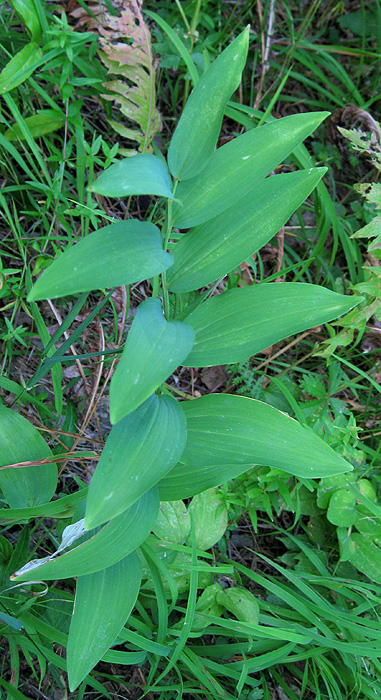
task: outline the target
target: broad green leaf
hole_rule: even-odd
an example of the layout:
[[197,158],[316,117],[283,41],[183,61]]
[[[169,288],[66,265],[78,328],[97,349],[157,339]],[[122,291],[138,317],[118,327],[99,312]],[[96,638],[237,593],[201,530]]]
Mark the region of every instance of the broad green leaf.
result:
[[181,180],[185,180],[196,176],[206,164],[216,146],[227,101],[240,84],[242,72],[246,62],[249,38],[249,28],[246,28],[220,55],[211,65],[200,79],[188,99],[171,141],[168,152],[168,160],[169,168],[173,176]]
[[220,617],[225,609],[217,603],[216,599],[218,594],[222,591],[220,583],[216,583],[209,586],[207,586],[201,595],[197,600],[194,619],[192,625],[192,631],[200,631],[207,627],[211,622],[207,620],[202,615],[211,615],[215,617]]
[[139,305],[120,361],[114,374],[110,388],[110,415],[112,424],[116,423],[143,403],[171,374],[189,353],[194,341],[194,332],[191,327],[181,322],[167,322],[164,317],[159,299],[151,298]]
[[195,367],[220,365],[243,361],[258,352],[291,335],[330,321],[347,312],[362,300],[358,297],[340,295],[317,285],[298,283],[269,283],[231,290],[217,296],[210,297],[186,318],[185,322],[195,330],[195,342],[190,353],[184,362],[185,366]]
[[188,438],[180,463],[158,484],[161,500],[176,500],[189,497],[206,489],[211,488],[248,470],[254,465],[275,467],[302,478],[317,478],[352,471],[351,465],[339,456],[311,430],[269,405],[250,398],[226,394],[213,394],[182,403],[187,420]]
[[33,0],[11,0],[12,7],[17,13],[26,27],[30,35],[33,42],[39,43],[41,39],[42,33],[41,25],[39,19],[38,13]]
[[182,228],[189,228],[205,221],[217,215],[239,201],[258,185],[260,181],[288,156],[297,145],[311,134],[329,113],[319,112],[292,115],[272,122],[251,130],[224,145],[213,154],[200,174],[189,180],[180,183],[176,191],[176,201],[173,206],[173,220],[176,226]]
[[188,508],[182,500],[169,502],[165,501],[161,503],[158,517],[153,529],[154,534],[161,539],[176,543],[181,545],[185,543],[191,530],[191,521]]
[[171,469],[180,458],[186,442],[186,420],[180,404],[173,397],[151,395],[140,407],[118,422],[111,430],[100,460],[96,468],[89,487],[85,520],[86,529],[93,528],[118,515],[124,511],[153,486]]
[[356,529],[362,534],[380,538],[381,536],[381,520],[373,516],[367,515],[369,516],[363,516],[356,520]]
[[[225,532],[228,524],[228,514],[226,506],[221,500],[214,489],[209,489],[196,495],[192,500],[189,509],[193,516],[196,542],[198,548],[202,550],[207,550],[219,541]],[[191,542],[191,537],[189,537],[189,545]]]
[[28,297],[30,301],[52,298],[109,287],[131,284],[155,275],[167,269],[173,262],[172,256],[163,250],[162,239],[159,229],[153,224],[136,220],[127,220],[112,224],[92,233],[67,250],[49,266],[37,281]]
[[270,177],[264,180],[245,198],[222,213],[186,233],[175,246],[173,254],[174,262],[167,276],[169,286],[172,291],[182,292],[195,290],[225,275],[257,251],[275,235],[316,186],[326,170],[325,168],[314,168],[309,170]]
[[356,474],[352,472],[349,474],[342,474],[324,478],[320,483],[317,492],[317,506],[322,509],[327,509],[329,505],[329,502],[333,494],[339,490],[347,487],[351,484],[355,483],[357,479]]
[[[64,115],[57,111],[51,110],[44,110],[30,117],[26,117],[23,121],[32,137],[36,138],[55,131],[62,127],[64,125],[65,119]],[[23,140],[25,136],[20,127],[20,125],[15,123],[12,127],[6,130],[4,136],[10,141]]]
[[370,481],[366,478],[362,478],[357,482],[357,486],[359,489],[362,495],[370,500],[374,503],[377,503],[378,498],[377,497],[377,493],[374,487]]
[[141,567],[137,554],[132,553],[106,569],[84,576],[78,576],[73,616],[72,616],[68,638],[67,653],[67,666],[70,690],[73,692],[115,641],[118,635],[125,624],[135,604],[140,587],[141,579]]
[[340,527],[350,527],[355,524],[359,516],[356,507],[356,495],[347,489],[339,489],[332,495],[327,512],[327,518],[331,523]]
[[352,542],[351,535],[351,529],[344,527],[338,527],[336,531],[337,536],[339,544],[340,558],[340,562],[347,562],[350,558],[354,552],[355,548],[354,542]]
[[1,468],[6,466],[23,462],[33,462],[46,459],[53,459],[53,454],[44,439],[33,425],[21,415],[6,407],[0,405],[0,487],[11,509],[30,508],[49,501],[54,493],[57,485],[57,465],[51,462],[34,466]]
[[219,591],[216,595],[216,602],[230,612],[239,620],[246,623],[258,625],[259,621],[259,605],[254,595],[242,586],[237,586],[235,587],[227,588]]
[[133,195],[155,195],[170,198],[174,198],[171,190],[172,182],[166,164],[159,158],[152,154],[145,153],[125,158],[112,165],[100,174],[96,181],[89,188],[90,191],[109,197],[121,197]]
[[0,74],[0,94],[6,93],[14,89],[28,78],[32,74],[35,69],[34,65],[37,59],[41,58],[42,52],[36,43],[32,42],[19,51],[6,65]]
[[159,506],[158,490],[154,487],[123,513],[110,521],[100,529],[91,530],[83,537],[87,538],[74,548],[54,558],[54,555],[40,560],[34,560],[18,571],[12,576],[12,580],[53,580],[59,578],[70,578],[90,574],[111,566],[128,555],[144,542],[151,530],[156,520]]
[[381,584],[381,548],[374,543],[370,537],[356,533],[351,535],[351,541],[354,546],[354,550],[349,559],[350,563],[369,578],[379,584]]

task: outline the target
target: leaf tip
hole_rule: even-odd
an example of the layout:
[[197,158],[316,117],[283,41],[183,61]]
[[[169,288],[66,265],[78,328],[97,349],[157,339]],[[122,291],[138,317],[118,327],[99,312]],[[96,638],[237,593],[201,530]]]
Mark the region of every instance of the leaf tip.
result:
[[69,688],[70,692],[74,692],[76,689],[84,679],[86,677],[87,673],[83,674],[76,674],[75,672],[75,668],[72,672],[68,667],[68,680]]
[[124,413],[122,416],[120,410],[118,406],[114,406],[116,405],[110,400],[110,421],[112,425],[114,425],[118,423],[124,416]]
[[85,513],[84,526],[85,531],[89,531],[102,525],[111,518],[109,517],[102,517],[102,512],[97,510],[90,513]]

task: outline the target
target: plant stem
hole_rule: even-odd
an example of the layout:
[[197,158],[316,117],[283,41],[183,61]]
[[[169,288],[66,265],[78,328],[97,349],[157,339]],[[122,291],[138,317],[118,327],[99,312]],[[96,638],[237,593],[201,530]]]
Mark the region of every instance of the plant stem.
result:
[[[188,31],[190,40],[190,45],[189,54],[191,55],[193,50],[196,36],[196,29],[199,15],[201,7],[201,0],[196,0],[196,6],[193,15],[192,21],[190,27]],[[183,104],[182,108],[184,109],[189,93],[190,83],[189,79],[185,80],[183,99]]]
[[[163,245],[164,251],[167,251],[168,245],[169,240],[172,229],[172,208],[173,202],[170,198],[167,203],[167,208],[165,224],[163,228]],[[169,295],[166,280],[166,270],[161,273],[162,280],[163,296],[164,311],[166,319],[169,320]],[[177,185],[177,180],[174,184],[173,191],[175,192]]]
[[167,209],[167,210],[164,239],[163,244],[164,251],[166,251],[168,246],[168,242],[170,237],[170,235],[172,228],[172,200],[168,200]]
[[189,24],[183,9],[179,0],[175,0],[177,6],[186,28],[188,33],[192,32],[191,31],[191,28]]

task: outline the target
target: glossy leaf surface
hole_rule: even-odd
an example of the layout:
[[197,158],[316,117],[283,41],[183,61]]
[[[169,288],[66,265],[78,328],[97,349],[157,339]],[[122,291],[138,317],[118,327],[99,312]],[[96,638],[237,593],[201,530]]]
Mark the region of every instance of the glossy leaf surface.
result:
[[32,301],[63,296],[80,292],[131,284],[155,275],[167,269],[173,262],[171,255],[163,251],[161,234],[158,228],[151,223],[129,220],[115,223],[90,234],[68,249],[48,267],[37,281],[29,295],[28,299]]
[[106,196],[113,197],[121,197],[133,195],[153,195],[162,196],[168,198],[174,198],[171,190],[172,184],[171,179],[166,165],[163,160],[152,154],[145,153],[125,158],[114,164],[100,174],[96,181],[89,188],[90,191]]
[[240,84],[242,71],[245,66],[248,48],[249,32],[248,27],[225,49],[211,65],[200,79],[188,99],[171,141],[168,152],[168,160],[169,168],[173,176],[181,180],[185,180],[195,176],[205,165],[215,148],[220,131],[225,107],[230,97]]
[[110,414],[112,424],[116,423],[133,411],[149,397],[171,374],[189,353],[194,341],[194,331],[190,326],[180,322],[167,322],[164,317],[159,299],[151,298],[139,305],[120,361],[113,376],[110,389]]
[[41,560],[35,560],[22,569],[15,573],[12,579],[25,581],[34,580],[53,580],[57,578],[68,578],[90,574],[111,566],[129,554],[145,541],[156,520],[159,507],[158,489],[154,488],[145,494],[127,510],[109,522],[99,530],[91,530],[86,534],[83,542],[56,558],[51,558],[41,565]]
[[229,142],[215,151],[200,174],[193,178],[179,184],[176,193],[177,200],[173,206],[173,220],[176,227],[189,228],[212,218],[231,206],[235,205],[257,187],[260,181],[288,156],[297,145],[311,134],[329,113],[320,112],[291,115],[251,130]]
[[[52,463],[33,466],[0,469],[0,487],[11,509],[30,508],[50,501],[55,491],[57,484],[57,465]],[[9,408],[0,405],[0,467],[25,462],[33,462],[46,459],[53,459],[53,454],[44,439],[33,425],[22,416]]]
[[108,437],[100,460],[96,468],[89,487],[85,520],[86,528],[93,528],[118,515],[124,511],[153,486],[171,469],[180,458],[186,442],[186,424],[185,415],[179,403],[170,396],[159,397],[152,395],[137,409],[121,420],[112,429]]
[[238,206],[234,205],[219,215],[192,229],[182,237],[175,247],[173,252],[174,262],[168,274],[168,283],[171,290],[177,292],[192,291],[212,282],[228,273],[268,242],[280,229],[316,186],[327,169],[315,168],[311,170],[279,175],[265,179]]
[[114,642],[127,620],[134,606],[140,588],[141,578],[141,566],[136,552],[132,553],[106,569],[84,576],[78,576],[74,608],[68,637],[67,652],[67,665],[70,689],[74,690],[92,669]]
[[269,405],[253,399],[226,394],[212,394],[184,403],[183,407],[187,420],[188,440],[180,462],[158,485],[161,500],[174,500],[189,497],[206,489],[216,486],[256,465],[276,467],[288,473],[304,478],[318,478],[350,471],[352,466],[339,456],[311,430],[302,426],[298,422]]
[[330,321],[347,312],[362,300],[358,297],[351,297],[338,294],[318,285],[298,283],[269,283],[231,290],[209,298],[187,317],[186,322],[195,330],[195,343],[183,365],[193,367],[212,366],[243,361],[258,352],[291,335]]

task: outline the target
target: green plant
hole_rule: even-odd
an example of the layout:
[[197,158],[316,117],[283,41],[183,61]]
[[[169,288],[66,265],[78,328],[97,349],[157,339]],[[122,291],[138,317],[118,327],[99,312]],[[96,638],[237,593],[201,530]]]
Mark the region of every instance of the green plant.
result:
[[[340,550],[335,552],[335,567],[340,569],[340,563],[348,561],[359,571],[375,582],[380,583],[380,537],[381,529],[380,478],[374,460],[368,461],[359,439],[359,433],[354,415],[346,406],[346,401],[337,397],[349,387],[356,392],[356,383],[351,381],[338,362],[330,361],[328,368],[328,377],[325,382],[322,375],[304,371],[299,383],[288,378],[275,379],[263,389],[263,375],[255,373],[254,368],[249,368],[247,363],[232,366],[231,370],[234,374],[232,382],[244,396],[250,396],[266,401],[298,416],[301,421],[306,423],[354,467],[351,473],[324,478],[307,489],[302,479],[291,479],[275,470],[263,467],[254,469],[247,475],[243,475],[234,486],[223,489],[225,501],[238,515],[247,509],[256,530],[259,511],[265,511],[271,520],[285,510],[294,512],[297,520],[302,515],[311,517],[306,529],[313,543],[320,547],[329,539],[332,547],[336,535]],[[230,507],[229,518],[234,518]]]
[[[77,493],[51,501],[57,482],[57,460],[66,455],[53,455],[35,428],[8,408],[3,408],[1,486],[6,506],[0,516],[6,521],[38,517],[73,518],[62,533],[61,545],[46,556],[21,566],[11,578],[15,582],[77,578],[75,603],[68,636],[47,625],[35,612],[24,611],[16,617],[21,625],[67,647],[67,664],[71,690],[77,687],[101,658],[127,664],[144,659],[147,651],[168,659],[168,668],[175,665],[184,651],[195,614],[198,572],[204,569],[198,561],[197,532],[203,519],[195,504],[190,529],[190,558],[182,567],[190,571],[188,604],[182,629],[169,641],[167,637],[167,610],[161,575],[166,571],[155,552],[151,531],[157,527],[160,503],[193,497],[249,470],[253,464],[262,464],[308,480],[350,472],[352,466],[309,429],[263,402],[227,394],[204,396],[191,401],[176,402],[165,382],[179,365],[198,367],[243,360],[284,337],[331,320],[349,310],[359,299],[344,297],[319,286],[294,283],[264,284],[212,293],[220,281],[273,237],[316,186],[326,170],[314,168],[267,178],[268,173],[318,127],[326,113],[296,115],[255,128],[215,151],[226,103],[239,84],[247,53],[249,33],[246,29],[206,71],[190,95],[168,150],[168,167],[162,155],[140,154],[113,164],[90,188],[93,193],[113,197],[148,194],[162,197],[155,211],[166,211],[161,232],[156,224],[129,219],[98,229],[67,249],[43,273],[28,295],[32,309],[36,301],[150,280],[152,296],[139,304],[110,388],[111,431],[88,490],[80,481]],[[138,596],[142,575],[142,556],[153,585],[158,621],[157,638],[153,641],[147,614],[143,625],[134,621],[130,615]],[[50,341],[37,376],[60,364],[65,346],[55,352]],[[235,592],[229,598],[218,591],[215,604],[240,614]],[[107,651],[116,643],[129,642],[129,651]],[[177,592],[171,576],[167,576],[174,608]],[[16,438],[20,432],[26,436],[19,447]],[[58,532],[51,536],[56,547]]]
[[[361,307],[352,311],[341,320],[340,325],[344,328],[335,334],[332,330],[331,336],[326,342],[321,354],[328,356],[334,352],[337,347],[349,345],[357,332],[356,345],[360,342],[367,324],[371,319],[379,314],[381,302],[381,294],[380,267],[378,262],[381,258],[381,218],[380,214],[381,204],[381,185],[376,181],[372,183],[360,183],[355,186],[355,190],[364,196],[366,200],[362,208],[364,211],[366,203],[371,211],[365,212],[371,218],[366,225],[358,229],[352,234],[352,238],[367,239],[368,264],[364,265],[365,280],[352,287],[354,293],[363,295],[365,302]],[[369,158],[373,167],[379,172],[381,171],[381,129],[379,124],[368,115],[368,120],[371,124],[372,130],[370,136],[359,129],[349,129],[339,128],[342,135],[348,139],[353,150]]]

